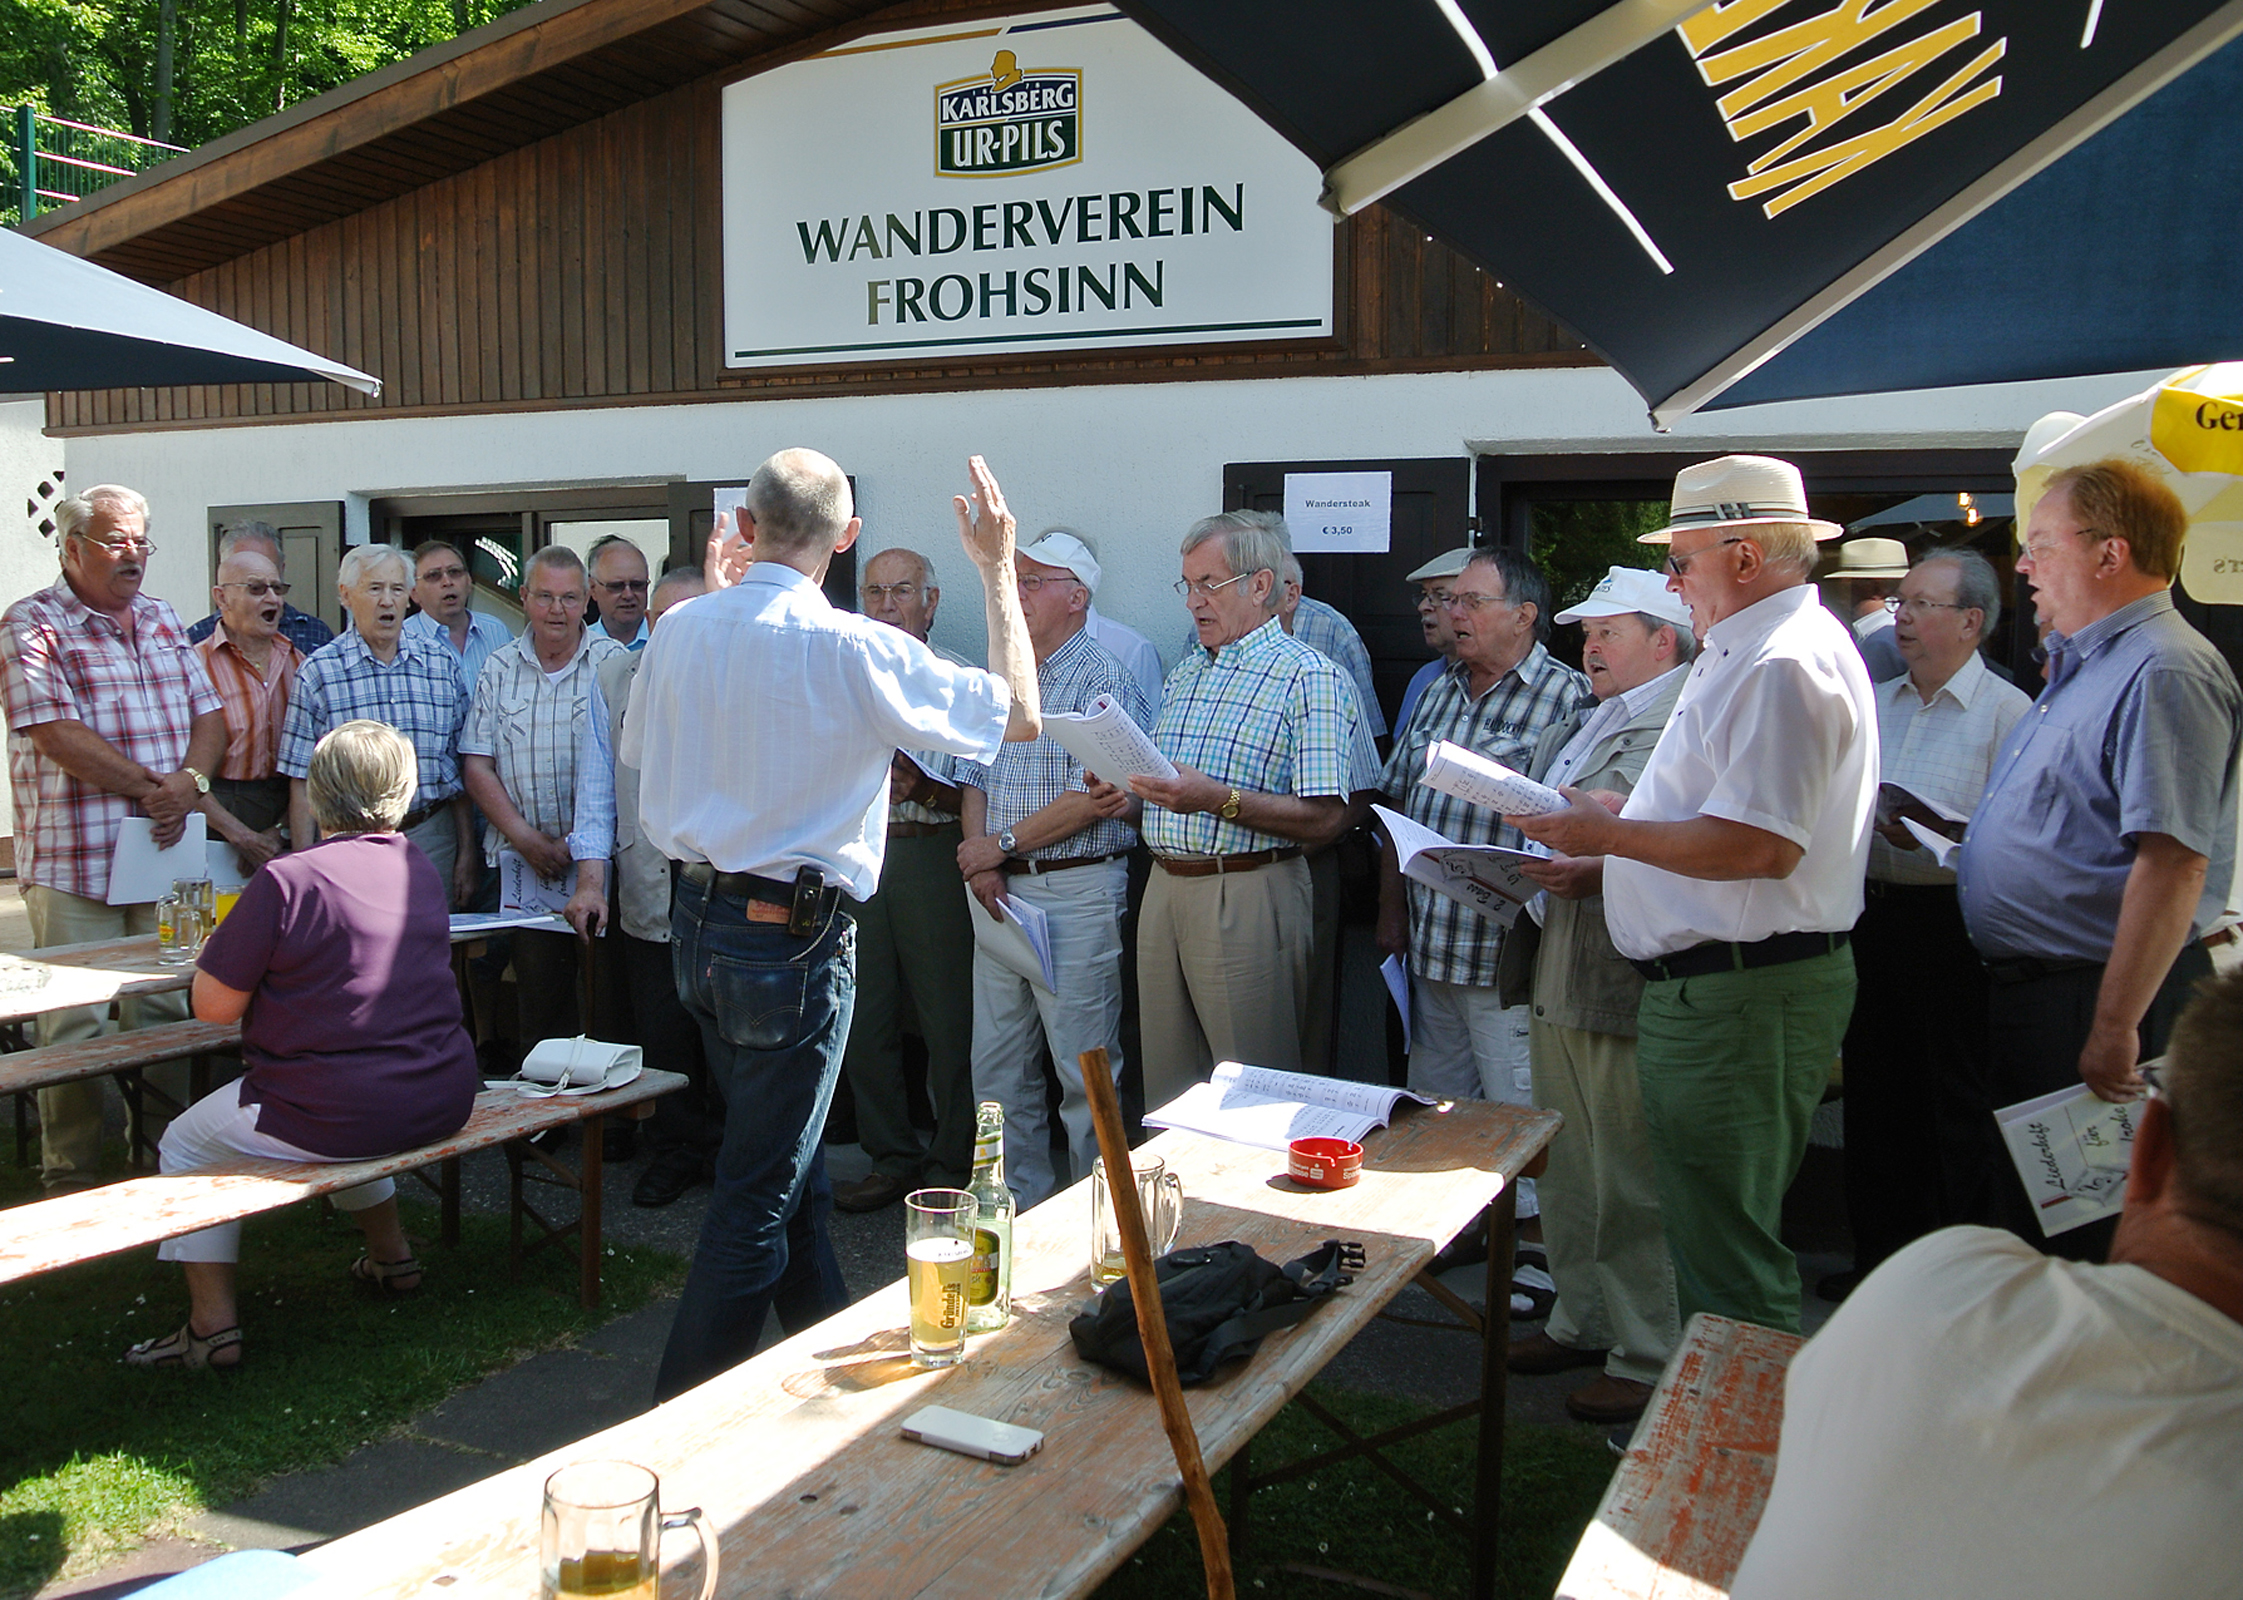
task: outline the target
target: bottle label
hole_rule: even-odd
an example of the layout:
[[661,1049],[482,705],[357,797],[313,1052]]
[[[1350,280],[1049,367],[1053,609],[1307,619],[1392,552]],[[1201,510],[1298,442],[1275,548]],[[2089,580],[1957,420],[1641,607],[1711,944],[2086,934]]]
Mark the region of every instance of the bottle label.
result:
[[998,1293],[1002,1247],[998,1236],[993,1230],[977,1228],[974,1233],[974,1253],[969,1266],[968,1292],[970,1305],[981,1306],[994,1304]]

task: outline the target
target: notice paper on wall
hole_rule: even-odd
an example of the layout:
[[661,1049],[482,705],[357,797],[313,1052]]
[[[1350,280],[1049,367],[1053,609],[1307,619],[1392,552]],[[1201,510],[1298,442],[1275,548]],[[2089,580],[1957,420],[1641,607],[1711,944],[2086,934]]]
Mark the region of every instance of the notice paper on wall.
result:
[[1175,779],[1178,770],[1154,745],[1149,736],[1110,695],[1100,695],[1085,713],[1045,712],[1042,718],[1042,731],[1103,780],[1124,787],[1132,776]]
[[1296,554],[1355,553],[1387,553],[1391,547],[1392,472],[1386,471],[1286,474],[1284,481],[1284,515]]
[[1196,1084],[1162,1107],[1145,1113],[1145,1125],[1181,1129],[1265,1149],[1284,1151],[1294,1139],[1309,1137],[1341,1138],[1359,1142],[1372,1130],[1387,1125],[1401,1100],[1430,1105],[1436,1101],[1403,1089],[1257,1067],[1226,1061],[1216,1066],[1209,1082]]
[[[2122,1207],[2135,1130],[2140,1123],[2144,1102],[2104,1102],[2082,1083],[1995,1111],[1997,1124],[2045,1235],[2050,1237],[2117,1213]],[[2144,1063],[2144,1074],[2153,1074],[2158,1063]]]

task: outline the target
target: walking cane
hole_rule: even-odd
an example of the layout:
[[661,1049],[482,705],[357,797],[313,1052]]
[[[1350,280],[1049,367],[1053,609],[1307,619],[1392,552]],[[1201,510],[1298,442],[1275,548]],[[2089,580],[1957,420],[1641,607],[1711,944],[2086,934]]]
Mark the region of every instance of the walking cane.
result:
[[1198,1534],[1210,1600],[1235,1600],[1226,1530],[1179,1383],[1107,1051],[1098,1047],[1079,1055],[1079,1063],[1091,1106],[1148,1371],[1168,1439],[1182,1475],[1186,1497]]

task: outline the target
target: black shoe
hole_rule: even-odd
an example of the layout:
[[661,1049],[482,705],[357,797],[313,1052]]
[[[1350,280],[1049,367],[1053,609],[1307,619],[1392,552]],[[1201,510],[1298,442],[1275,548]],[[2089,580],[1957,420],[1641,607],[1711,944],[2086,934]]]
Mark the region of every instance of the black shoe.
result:
[[906,1180],[875,1171],[863,1179],[834,1185],[833,1198],[835,1206],[842,1211],[860,1214],[876,1212],[901,1199],[914,1188]]
[[603,1161],[610,1163],[628,1162],[636,1154],[636,1128],[629,1122],[610,1121],[604,1126],[602,1138]]
[[691,1187],[711,1179],[709,1164],[704,1158],[686,1149],[671,1149],[657,1154],[638,1178],[631,1193],[634,1206],[651,1208],[667,1206],[681,1198]]

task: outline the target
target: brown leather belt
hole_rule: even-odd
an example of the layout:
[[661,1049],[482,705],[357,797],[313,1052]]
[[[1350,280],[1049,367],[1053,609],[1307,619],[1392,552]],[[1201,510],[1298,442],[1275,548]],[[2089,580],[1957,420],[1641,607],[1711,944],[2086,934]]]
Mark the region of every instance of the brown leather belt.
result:
[[449,804],[448,800],[407,812],[398,825],[398,832],[408,832],[435,816]]
[[1127,851],[1116,851],[1085,857],[1076,857],[1041,861],[1029,858],[1007,857],[1000,866],[1006,875],[1016,875],[1021,873],[1044,874],[1112,861],[1126,856]]
[[887,827],[887,838],[921,838],[934,836],[958,829],[960,825],[957,821],[935,823],[908,821],[890,822]]
[[1248,853],[1198,858],[1154,855],[1155,864],[1172,876],[1191,878],[1222,875],[1257,869],[1264,866],[1301,857],[1304,853],[1301,847],[1296,846]]

